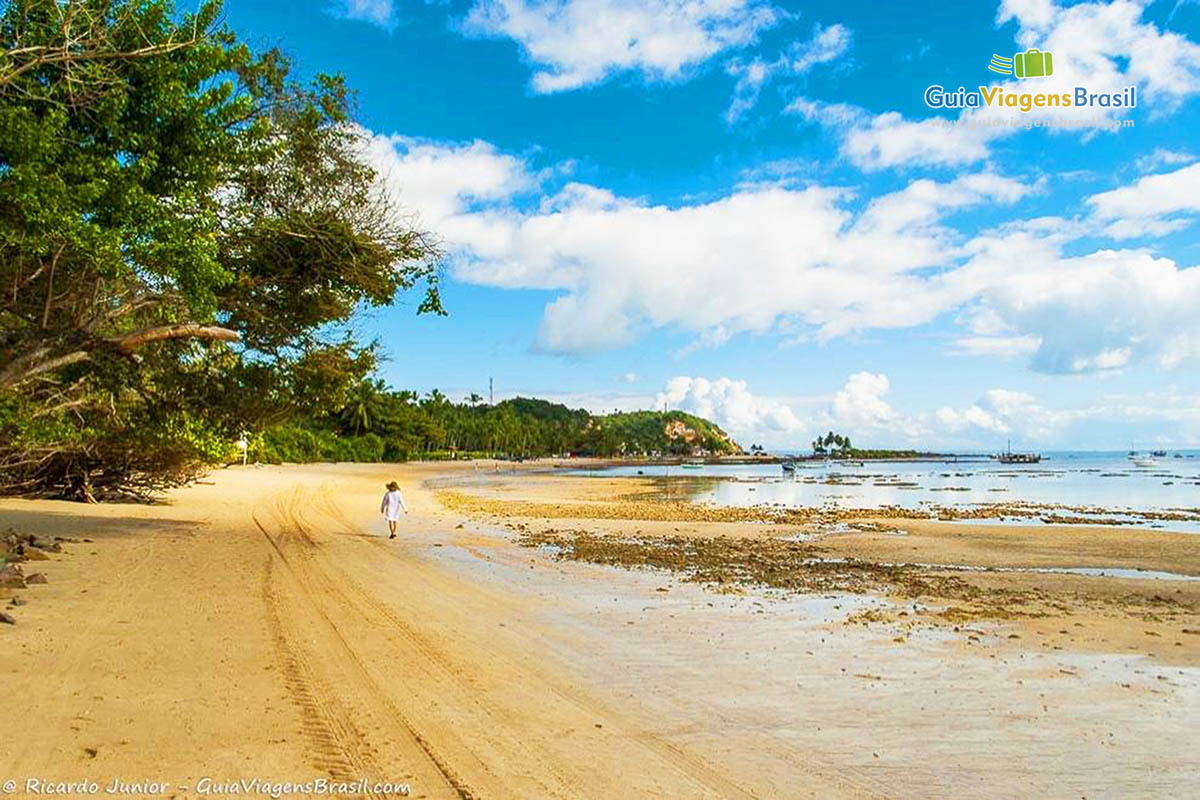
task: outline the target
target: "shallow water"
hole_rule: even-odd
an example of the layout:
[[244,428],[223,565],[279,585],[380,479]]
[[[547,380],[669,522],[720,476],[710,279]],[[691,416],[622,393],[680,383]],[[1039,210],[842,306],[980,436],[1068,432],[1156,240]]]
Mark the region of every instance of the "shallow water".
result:
[[[1200,508],[1200,452],[1183,450],[1179,459],[1172,453],[1152,467],[1137,467],[1121,453],[1050,453],[1037,465],[1003,465],[989,459],[960,459],[956,461],[866,462],[861,468],[836,462],[800,464],[793,478],[785,476],[778,464],[706,465],[701,469],[682,470],[677,466],[623,466],[591,473],[622,476],[647,476],[688,480],[691,501],[732,507],[774,504],[791,507],[868,508],[891,506],[914,508],[929,505],[964,507],[998,503],[1031,503],[1100,508],[1112,513],[1124,523],[1200,533],[1200,522],[1144,520],[1126,517],[1119,512],[1163,511]],[[721,480],[695,482],[703,477]]]
[[[906,562],[902,563],[881,563],[882,566],[895,567],[919,567],[927,569],[970,572],[1022,573],[1078,575],[1089,577],[1194,582],[1200,582],[1200,576],[1189,575],[1165,571],[1147,570],[1135,568],[1089,567],[1003,567],[957,564],[944,564],[920,562]],[[808,559],[813,563],[845,563],[851,559],[833,557]]]

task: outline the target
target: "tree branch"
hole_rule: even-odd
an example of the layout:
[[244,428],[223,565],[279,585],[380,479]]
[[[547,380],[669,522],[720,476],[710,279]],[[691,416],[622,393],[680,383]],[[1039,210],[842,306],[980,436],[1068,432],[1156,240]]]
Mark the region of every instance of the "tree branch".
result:
[[88,359],[90,357],[87,350],[79,350],[35,365],[27,369],[22,370],[18,364],[14,363],[0,375],[0,390],[9,389],[41,373],[53,370]]
[[40,374],[89,359],[91,351],[103,343],[113,347],[120,353],[130,355],[143,346],[156,342],[180,339],[201,339],[213,341],[239,341],[241,336],[238,332],[217,326],[206,326],[192,323],[150,327],[121,336],[104,339],[72,352],[38,363],[38,359],[48,356],[51,348],[43,347],[9,364],[7,368],[0,372],[0,390],[10,389]]
[[197,324],[175,324],[148,328],[118,337],[105,340],[114,345],[122,352],[128,354],[145,345],[160,341],[191,338],[211,340],[230,341],[240,341],[240,334],[235,331],[217,326],[205,326]]

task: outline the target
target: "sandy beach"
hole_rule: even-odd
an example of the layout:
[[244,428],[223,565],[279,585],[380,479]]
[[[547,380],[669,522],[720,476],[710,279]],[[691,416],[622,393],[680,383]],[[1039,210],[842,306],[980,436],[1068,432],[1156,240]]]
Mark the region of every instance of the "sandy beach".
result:
[[[229,468],[147,505],[0,500],[0,527],[65,540],[62,551],[22,566],[46,574],[47,584],[0,592],[26,600],[0,630],[0,698],[7,712],[0,775],[28,795],[28,781],[142,782],[136,796],[228,796],[231,782],[341,782],[352,795],[483,798],[574,797],[1164,797],[1190,794],[1200,762],[1189,741],[1200,706],[1200,581],[1200,549],[1194,534],[1103,526],[1004,526],[893,518],[855,519],[834,533],[800,520],[765,521],[661,499],[636,479],[566,478],[543,464],[503,468],[476,462],[456,465],[324,465]],[[411,507],[398,540],[389,542],[377,510],[383,482],[398,479]],[[1147,571],[1133,578],[1031,571],[1082,568]]]

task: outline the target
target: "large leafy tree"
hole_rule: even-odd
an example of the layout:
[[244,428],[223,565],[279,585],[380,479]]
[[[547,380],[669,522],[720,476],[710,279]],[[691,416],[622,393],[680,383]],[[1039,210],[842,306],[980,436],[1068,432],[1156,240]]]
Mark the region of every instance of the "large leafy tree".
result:
[[280,420],[295,411],[337,407],[374,364],[374,347],[355,341],[351,324],[357,308],[390,304],[400,291],[427,284],[420,312],[442,312],[436,288],[437,247],[391,206],[363,158],[363,132],[352,123],[350,98],[340,77],[320,75],[306,85],[291,79],[289,62],[277,51],[255,54],[219,22],[219,3],[205,1],[195,13],[179,14],[168,0],[8,0],[0,5],[0,491],[38,491],[51,488],[91,495],[94,487],[152,488],[178,479],[196,464],[218,459],[238,430]]

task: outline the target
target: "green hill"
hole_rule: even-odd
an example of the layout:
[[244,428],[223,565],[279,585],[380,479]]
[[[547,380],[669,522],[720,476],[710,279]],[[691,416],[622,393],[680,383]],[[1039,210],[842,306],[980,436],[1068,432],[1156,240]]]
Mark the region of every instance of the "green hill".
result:
[[251,457],[266,461],[400,461],[417,458],[446,458],[462,456],[538,457],[570,454],[606,457],[627,456],[692,456],[741,454],[742,448],[714,423],[682,411],[640,411],[597,414],[536,398],[518,397],[489,406],[476,396],[455,404],[437,390],[419,399],[415,392],[388,390],[379,382],[366,381],[353,390],[346,405],[335,412],[293,421],[251,437]]

